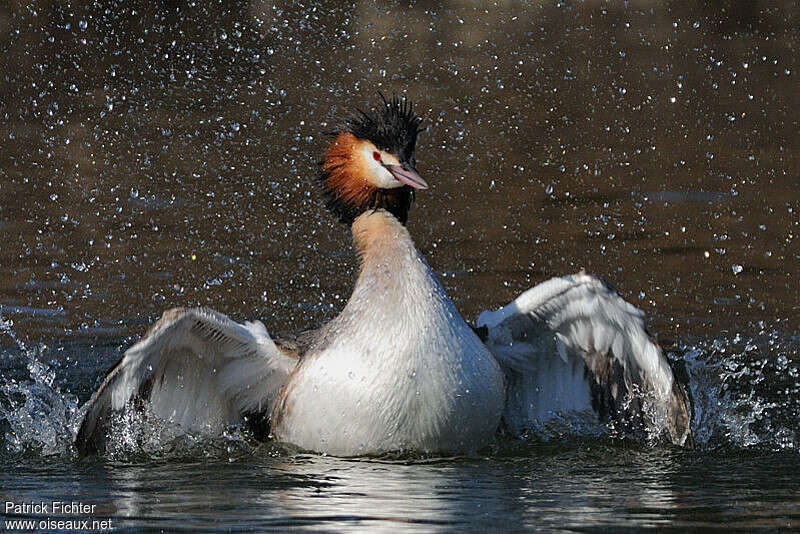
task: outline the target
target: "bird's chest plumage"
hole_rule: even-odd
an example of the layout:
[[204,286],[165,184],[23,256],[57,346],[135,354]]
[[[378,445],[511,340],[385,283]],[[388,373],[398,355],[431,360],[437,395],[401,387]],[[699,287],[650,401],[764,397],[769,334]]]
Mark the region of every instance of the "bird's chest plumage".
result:
[[412,450],[434,452],[471,452],[484,445],[491,439],[497,426],[504,401],[503,380],[498,364],[460,316],[427,265],[412,247],[402,244],[383,251],[382,260],[365,266],[346,309],[327,326],[317,345],[297,368],[275,408],[274,437],[307,449],[339,455],[375,454],[395,450]]

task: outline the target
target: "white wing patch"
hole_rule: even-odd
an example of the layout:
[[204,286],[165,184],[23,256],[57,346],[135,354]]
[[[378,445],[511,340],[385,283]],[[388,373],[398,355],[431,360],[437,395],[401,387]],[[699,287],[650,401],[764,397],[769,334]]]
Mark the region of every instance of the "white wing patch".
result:
[[246,414],[268,413],[272,404],[298,360],[287,355],[276,346],[261,322],[236,323],[224,315],[209,309],[175,309],[165,312],[141,340],[128,349],[116,365],[109,372],[91,399],[76,439],[76,448],[83,454],[103,452],[108,436],[111,417],[138,402],[148,402],[152,413],[189,431],[218,433],[228,425],[242,422]]
[[507,430],[517,435],[544,425],[548,420],[577,415],[594,414],[599,421],[613,419],[643,427],[651,437],[666,433],[674,444],[691,445],[690,406],[684,390],[677,382],[661,350],[646,331],[642,312],[624,300],[610,287],[595,277],[581,273],[552,279],[528,290],[510,304],[494,312],[482,312],[476,325],[488,328],[487,345],[506,371],[508,395],[504,419]]

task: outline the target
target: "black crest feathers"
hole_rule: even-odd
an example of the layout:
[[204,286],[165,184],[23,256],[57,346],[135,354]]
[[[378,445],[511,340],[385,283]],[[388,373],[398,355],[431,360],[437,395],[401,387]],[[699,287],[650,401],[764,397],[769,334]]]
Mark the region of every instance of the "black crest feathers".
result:
[[399,98],[396,94],[388,101],[383,94],[379,93],[384,106],[365,111],[359,110],[358,114],[347,118],[343,127],[343,131],[349,131],[358,138],[368,140],[374,143],[378,148],[394,154],[403,162],[414,166],[414,150],[422,119],[414,113],[413,104],[405,98]]

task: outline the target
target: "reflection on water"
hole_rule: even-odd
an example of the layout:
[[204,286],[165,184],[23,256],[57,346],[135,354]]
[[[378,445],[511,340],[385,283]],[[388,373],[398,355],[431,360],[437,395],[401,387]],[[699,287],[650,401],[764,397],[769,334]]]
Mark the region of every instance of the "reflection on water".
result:
[[[800,12],[794,2],[540,2],[486,6],[465,2],[390,3],[263,1],[189,2],[12,0],[0,6],[0,429],[0,464],[10,473],[0,498],[34,500],[72,496],[102,505],[102,513],[132,526],[160,528],[262,528],[451,530],[470,525],[487,528],[700,527],[730,520],[742,528],[797,526],[796,468],[800,414],[797,267],[800,94],[797,89]],[[234,436],[221,444],[189,443],[191,455],[207,454],[201,464],[173,454],[77,462],[68,446],[83,403],[109,363],[166,307],[208,305],[239,318],[261,318],[272,333],[315,326],[337,313],[348,297],[354,272],[348,232],[322,211],[314,175],[333,120],[377,100],[377,90],[407,94],[426,117],[417,155],[419,170],[433,188],[418,195],[409,226],[416,241],[466,318],[505,303],[536,282],[583,268],[602,276],[648,313],[649,323],[685,374],[695,400],[694,429],[701,451],[640,450],[628,444],[557,441],[475,459],[360,463],[258,450]]]
[[62,485],[65,480],[81,483],[68,493],[74,500],[97,504],[96,517],[111,517],[116,525],[170,530],[187,528],[209,530],[250,528],[328,530],[340,531],[366,527],[371,531],[451,531],[456,528],[517,530],[528,529],[642,528],[671,525],[686,528],[724,523],[735,528],[772,528],[797,526],[796,508],[782,503],[796,502],[796,480],[790,471],[800,466],[797,455],[770,458],[754,455],[726,458],[661,450],[651,451],[629,450],[598,444],[580,443],[556,448],[530,446],[521,457],[404,462],[354,461],[312,456],[280,457],[256,456],[230,461],[71,465],[57,477],[41,464],[17,469],[10,479],[13,489],[0,492],[3,500],[63,499],[65,490],[41,490],[42,478]]

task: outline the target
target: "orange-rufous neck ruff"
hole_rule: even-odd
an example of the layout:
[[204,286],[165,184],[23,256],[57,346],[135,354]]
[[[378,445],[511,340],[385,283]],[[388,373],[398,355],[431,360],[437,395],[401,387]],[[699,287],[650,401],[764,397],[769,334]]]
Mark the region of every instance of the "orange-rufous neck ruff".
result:
[[362,141],[358,140],[352,133],[344,132],[338,135],[326,152],[322,169],[326,174],[325,184],[328,189],[340,202],[352,206],[368,206],[371,202],[376,188],[368,182],[367,171],[361,158],[356,157]]

